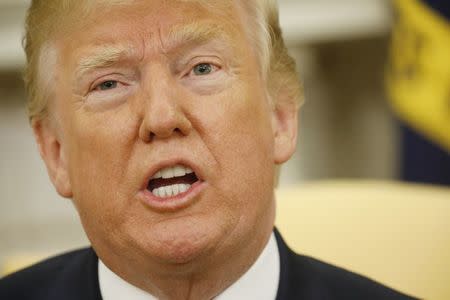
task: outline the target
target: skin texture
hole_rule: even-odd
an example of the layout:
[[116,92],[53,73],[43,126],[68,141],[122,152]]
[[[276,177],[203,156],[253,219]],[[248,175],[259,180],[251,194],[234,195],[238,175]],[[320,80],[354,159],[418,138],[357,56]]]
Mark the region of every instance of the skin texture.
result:
[[[296,142],[297,114],[294,106],[282,105],[275,112],[266,94],[266,83],[261,79],[257,57],[244,31],[245,19],[237,5],[213,12],[191,2],[156,1],[135,1],[131,4],[110,8],[102,6],[70,32],[66,32],[53,40],[57,54],[49,119],[33,123],[35,135],[52,181],[61,195],[73,199],[88,237],[97,253],[106,265],[125,280],[162,299],[211,299],[237,280],[257,258],[266,244],[273,228],[275,209],[273,190],[275,166],[284,162],[292,155]],[[192,167],[203,181],[204,187],[194,199],[181,208],[160,211],[146,205],[138,198],[151,171],[161,164],[170,165],[181,160]],[[186,43],[168,34],[194,22],[204,28],[220,28],[220,34]],[[86,70],[81,66],[92,65],[92,59],[106,47],[110,49],[120,49],[120,55],[114,55],[114,62],[103,62],[103,67]],[[200,63],[210,64],[211,72],[204,75],[195,74],[194,67]],[[114,81],[113,87],[101,84],[106,81]]]

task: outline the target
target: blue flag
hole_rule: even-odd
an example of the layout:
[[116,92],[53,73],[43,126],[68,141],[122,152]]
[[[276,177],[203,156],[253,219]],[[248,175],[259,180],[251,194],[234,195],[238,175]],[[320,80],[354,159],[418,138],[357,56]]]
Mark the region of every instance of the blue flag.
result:
[[402,176],[404,180],[450,185],[450,28],[448,0],[395,0],[396,14],[396,20],[392,37],[390,68],[386,77],[386,81],[392,107],[400,120],[402,135]]

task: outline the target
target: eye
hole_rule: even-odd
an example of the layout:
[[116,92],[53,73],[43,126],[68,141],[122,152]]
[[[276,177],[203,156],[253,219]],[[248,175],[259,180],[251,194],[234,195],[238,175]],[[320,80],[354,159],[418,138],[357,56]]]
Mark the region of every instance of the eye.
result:
[[107,81],[103,82],[96,86],[94,90],[99,90],[103,91],[113,89],[117,87],[118,83],[119,82],[112,80]]
[[214,68],[212,64],[208,63],[202,63],[195,66],[194,65],[193,71],[195,75],[200,76],[208,75],[208,74],[212,73]]

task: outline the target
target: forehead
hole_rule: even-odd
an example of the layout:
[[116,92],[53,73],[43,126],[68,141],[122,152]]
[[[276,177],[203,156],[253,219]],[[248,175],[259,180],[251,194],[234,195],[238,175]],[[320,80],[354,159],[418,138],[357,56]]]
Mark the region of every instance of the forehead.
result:
[[60,27],[65,29],[60,35],[66,35],[72,33],[88,30],[92,28],[98,28],[102,25],[114,24],[115,28],[109,28],[109,30],[117,31],[121,29],[117,21],[125,21],[122,26],[130,28],[135,28],[137,34],[141,29],[138,25],[144,23],[148,32],[152,32],[158,30],[162,33],[174,24],[191,21],[198,21],[209,18],[214,20],[218,23],[224,23],[237,25],[240,21],[240,10],[233,0],[223,0],[219,1],[211,0],[117,0],[105,0],[89,1],[85,0],[68,11],[61,10],[62,15],[67,14],[66,22]]
[[[63,48],[71,54],[76,54],[76,49],[80,49],[79,45],[83,44],[96,49],[106,46],[110,48],[105,52],[118,52],[110,46],[119,43],[126,44],[129,50],[134,50],[132,44],[136,45],[138,40],[148,48],[171,49],[182,43],[195,42],[205,42],[216,38],[220,38],[232,46],[239,43],[235,40],[243,36],[244,29],[241,23],[241,12],[238,6],[234,5],[234,1],[174,0],[170,1],[158,0],[149,1],[141,0],[112,1],[116,4],[101,0],[90,4],[88,8],[89,14],[84,18],[79,18],[64,32],[60,33]],[[74,10],[72,18],[77,16]]]

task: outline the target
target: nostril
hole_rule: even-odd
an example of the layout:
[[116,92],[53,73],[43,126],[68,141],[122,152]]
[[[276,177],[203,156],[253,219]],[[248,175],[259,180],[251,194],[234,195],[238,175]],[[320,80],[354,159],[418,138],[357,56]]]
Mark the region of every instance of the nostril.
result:
[[171,131],[163,132],[158,133],[158,134],[154,132],[149,132],[148,137],[148,142],[152,142],[153,141],[159,137],[164,139],[165,138],[169,138],[173,133],[182,134],[182,130],[180,128],[176,128]]
[[152,142],[153,141],[156,135],[152,132],[150,132],[148,136],[149,140],[147,141]]

